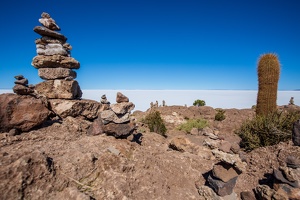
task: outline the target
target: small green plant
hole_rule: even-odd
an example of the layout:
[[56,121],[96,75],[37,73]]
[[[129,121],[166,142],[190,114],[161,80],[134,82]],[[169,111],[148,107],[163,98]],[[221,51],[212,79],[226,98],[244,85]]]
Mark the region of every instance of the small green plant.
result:
[[267,115],[258,115],[251,120],[245,121],[239,129],[235,133],[239,135],[241,138],[240,146],[246,150],[250,151],[256,148],[278,144],[279,142],[283,142],[291,139],[292,133],[292,127],[294,122],[300,118],[300,113],[295,111],[284,112],[280,112],[276,111],[271,113]]
[[222,121],[226,118],[225,115],[225,110],[221,109],[216,109],[215,120],[218,121]]
[[146,124],[147,124],[151,132],[155,132],[165,137],[166,137],[166,135],[167,129],[163,120],[161,117],[160,112],[158,111],[151,111],[150,113],[146,115],[144,119],[141,121]]
[[195,100],[193,104],[195,106],[199,106],[197,107],[201,106],[205,106],[206,104],[204,100],[196,99],[198,100]]
[[204,119],[200,119],[202,118],[198,119],[192,119],[186,120],[188,121],[182,124],[178,127],[178,130],[182,130],[186,132],[186,133],[190,133],[192,129],[193,128],[202,129],[208,126],[208,122]]

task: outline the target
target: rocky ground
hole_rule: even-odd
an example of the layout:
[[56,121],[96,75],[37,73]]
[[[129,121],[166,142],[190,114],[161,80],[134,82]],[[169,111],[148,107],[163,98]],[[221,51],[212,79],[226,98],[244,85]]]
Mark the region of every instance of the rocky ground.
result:
[[[239,137],[234,134],[234,130],[238,128],[244,120],[254,117],[254,111],[250,109],[229,109],[225,111],[226,119],[220,122],[214,120],[215,109],[208,107],[191,107],[167,106],[157,108],[166,122],[168,130],[167,137],[151,132],[140,120],[145,116],[146,112],[135,111],[132,115],[139,127],[137,133],[125,139],[120,139],[102,134],[93,136],[86,134],[91,122],[80,118],[67,117],[63,120],[56,118],[47,121],[39,127],[19,135],[12,136],[8,133],[0,133],[0,199],[121,199],[211,199],[212,196],[203,195],[200,189],[207,183],[205,174],[211,170],[215,164],[229,155],[235,156],[236,162],[240,162],[240,168],[244,167],[243,172],[239,175],[232,194],[224,197],[214,197],[214,199],[240,199],[241,192],[252,191],[259,183],[267,180],[269,174],[290,154],[300,160],[300,147],[293,146],[291,142],[281,143],[275,146],[260,148],[248,153],[238,148]],[[177,130],[176,127],[187,119],[205,117],[209,122],[209,128],[190,134]]]

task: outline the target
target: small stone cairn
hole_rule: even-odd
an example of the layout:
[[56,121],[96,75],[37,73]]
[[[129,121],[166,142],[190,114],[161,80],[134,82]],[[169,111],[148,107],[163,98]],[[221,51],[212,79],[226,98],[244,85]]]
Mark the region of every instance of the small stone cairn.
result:
[[81,99],[82,93],[78,83],[75,79],[77,75],[73,69],[80,69],[80,63],[69,55],[72,48],[70,44],[66,42],[68,40],[65,36],[58,32],[60,29],[56,22],[52,19],[48,13],[43,12],[39,21],[43,26],[36,26],[33,30],[37,33],[43,37],[35,40],[38,55],[33,58],[32,63],[33,66],[38,69],[38,74],[44,81],[36,85],[35,89],[37,93],[45,95],[48,99]]
[[235,186],[239,174],[241,174],[241,171],[233,165],[222,161],[216,164],[215,164],[213,168],[210,172],[208,176],[207,181],[209,185],[214,191],[217,195],[222,197],[230,195],[231,196],[236,196],[233,194],[233,190]]
[[28,95],[34,92],[34,86],[32,85],[28,85],[28,79],[24,78],[24,76],[22,75],[18,75],[14,77],[17,80],[13,83],[15,83],[15,86],[13,88],[14,93],[18,94],[19,95]]
[[273,168],[273,173],[269,180],[271,183],[268,185],[258,185],[254,190],[259,199],[295,199],[300,199],[300,159],[291,155],[286,158],[286,159],[284,164],[278,168]]
[[108,102],[105,95],[102,96],[101,101],[102,105],[110,105],[104,110],[100,111],[97,119],[93,122],[88,131],[88,135],[95,135],[104,134],[111,135],[117,138],[123,138],[128,136],[133,133],[136,127],[134,123],[130,120],[130,112],[134,109],[135,105],[129,101],[128,97],[119,92],[118,91],[116,99],[117,104],[108,104]]

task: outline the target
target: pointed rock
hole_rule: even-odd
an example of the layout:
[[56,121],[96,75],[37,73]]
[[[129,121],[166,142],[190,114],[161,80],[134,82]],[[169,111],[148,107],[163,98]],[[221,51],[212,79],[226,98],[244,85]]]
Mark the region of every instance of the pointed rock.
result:
[[134,109],[135,105],[131,102],[123,102],[121,103],[113,104],[110,106],[113,112],[117,114],[117,115],[121,114],[122,115],[126,113],[129,113]]
[[39,19],[39,21],[41,24],[47,28],[49,28],[51,30],[60,30],[59,26],[56,24],[55,20],[51,18],[49,14],[45,12],[44,11],[41,15],[42,18]]
[[120,92],[117,92],[116,101],[117,103],[128,102],[129,102],[129,98],[125,96],[125,95]]

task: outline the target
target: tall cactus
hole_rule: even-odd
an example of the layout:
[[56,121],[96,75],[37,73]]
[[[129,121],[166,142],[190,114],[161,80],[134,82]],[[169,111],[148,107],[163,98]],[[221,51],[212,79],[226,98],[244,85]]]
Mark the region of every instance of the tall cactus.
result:
[[277,56],[278,55],[269,53],[270,54],[266,54],[262,55],[259,59],[258,66],[257,72],[258,70],[258,79],[259,85],[257,98],[256,113],[258,115],[266,115],[276,110],[277,104],[276,105],[277,97],[278,84],[280,73],[280,64]]

